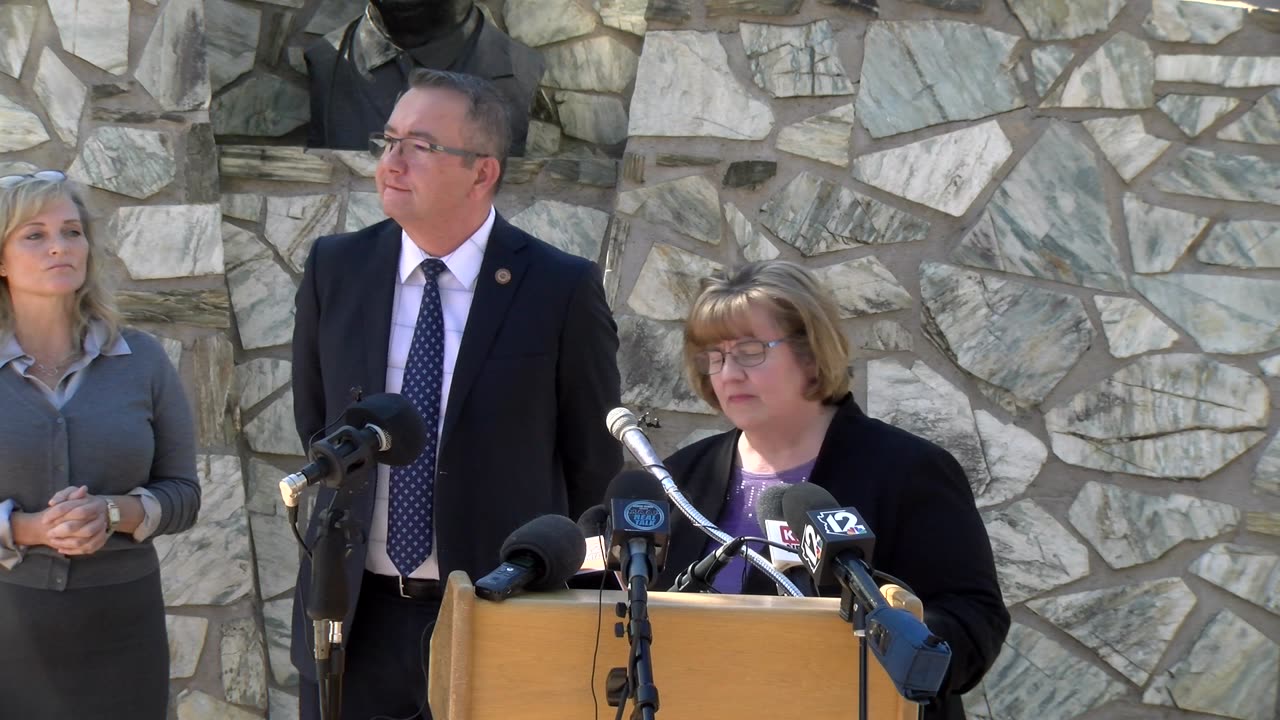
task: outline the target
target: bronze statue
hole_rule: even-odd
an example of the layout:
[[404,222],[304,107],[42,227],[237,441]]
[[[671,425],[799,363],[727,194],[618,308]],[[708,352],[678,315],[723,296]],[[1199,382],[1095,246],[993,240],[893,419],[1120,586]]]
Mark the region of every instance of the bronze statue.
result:
[[307,146],[341,149],[366,149],[370,133],[381,131],[414,66],[448,70],[484,77],[494,83],[507,99],[512,121],[512,155],[523,155],[528,126],[528,112],[545,64],[539,53],[514,40],[489,23],[472,0],[369,0],[365,13],[337,32],[312,44],[305,53],[310,79],[311,114]]

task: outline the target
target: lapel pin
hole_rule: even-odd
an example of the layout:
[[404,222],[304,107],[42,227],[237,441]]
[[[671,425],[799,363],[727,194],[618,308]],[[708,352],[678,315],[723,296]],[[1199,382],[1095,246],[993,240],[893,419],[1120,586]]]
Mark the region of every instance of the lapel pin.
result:
[[499,285],[506,285],[512,280],[512,273],[506,268],[500,268],[495,273],[495,279]]

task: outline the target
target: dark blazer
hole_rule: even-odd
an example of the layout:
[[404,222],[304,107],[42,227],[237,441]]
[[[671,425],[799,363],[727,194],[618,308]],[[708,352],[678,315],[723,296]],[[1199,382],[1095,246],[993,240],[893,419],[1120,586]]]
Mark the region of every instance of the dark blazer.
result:
[[[923,602],[925,623],[950,644],[953,655],[941,702],[928,705],[923,716],[930,720],[953,720],[965,717],[959,694],[973,688],[996,659],[1011,622],[1002,599],[989,540],[962,468],[947,451],[924,439],[865,415],[850,395],[843,398],[827,432],[809,481],[829,490],[842,506],[856,506],[877,538],[871,567],[904,580]],[[682,449],[666,460],[667,467],[688,500],[714,522],[720,517],[732,475],[739,432],[735,430],[709,438]],[[708,538],[681,515],[674,514],[667,563],[656,587],[670,587],[677,573],[701,556]],[[752,568],[746,587],[748,591],[777,592],[767,577]]]
[[[477,578],[498,566],[500,546],[512,531],[540,514],[557,513],[575,517],[601,500],[608,483],[622,466],[621,447],[606,429],[605,416],[620,401],[616,329],[595,264],[560,251],[497,217],[490,235],[461,344],[444,419],[435,489],[436,552],[442,576],[459,569]],[[356,232],[319,238],[312,249],[297,296],[293,351],[293,386],[296,424],[304,445],[314,433],[341,415],[357,385],[367,394],[385,391],[386,360],[402,229],[389,220]],[[303,613],[310,582],[310,562],[303,559],[295,593],[293,661],[306,678],[314,678],[310,626]],[[375,484],[372,468],[361,477],[349,477],[344,488],[354,518],[366,531],[372,519]],[[345,564],[350,599],[346,625],[349,632],[365,564],[366,543],[360,536]],[[316,496],[316,509],[328,507],[334,492],[322,487]],[[314,514],[307,541],[312,543],[317,529]],[[506,283],[497,280],[500,268],[510,272]]]

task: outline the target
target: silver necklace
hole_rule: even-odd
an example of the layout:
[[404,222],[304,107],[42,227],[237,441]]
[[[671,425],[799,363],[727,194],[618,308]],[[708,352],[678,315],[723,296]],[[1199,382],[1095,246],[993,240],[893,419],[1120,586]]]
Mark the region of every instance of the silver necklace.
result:
[[73,350],[60,361],[53,365],[44,364],[32,355],[32,367],[40,374],[52,377],[58,376],[70,366],[79,354],[79,350]]

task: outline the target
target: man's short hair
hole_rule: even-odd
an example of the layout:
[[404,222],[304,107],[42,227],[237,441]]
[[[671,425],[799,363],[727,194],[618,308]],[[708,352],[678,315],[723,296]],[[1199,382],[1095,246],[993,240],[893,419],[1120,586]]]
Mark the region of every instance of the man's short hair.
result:
[[466,140],[469,144],[468,149],[494,157],[499,162],[500,170],[495,192],[501,184],[512,139],[511,121],[505,98],[491,82],[476,76],[448,71],[425,68],[415,68],[408,77],[409,89],[441,88],[451,90],[464,97],[467,102],[467,118]]

